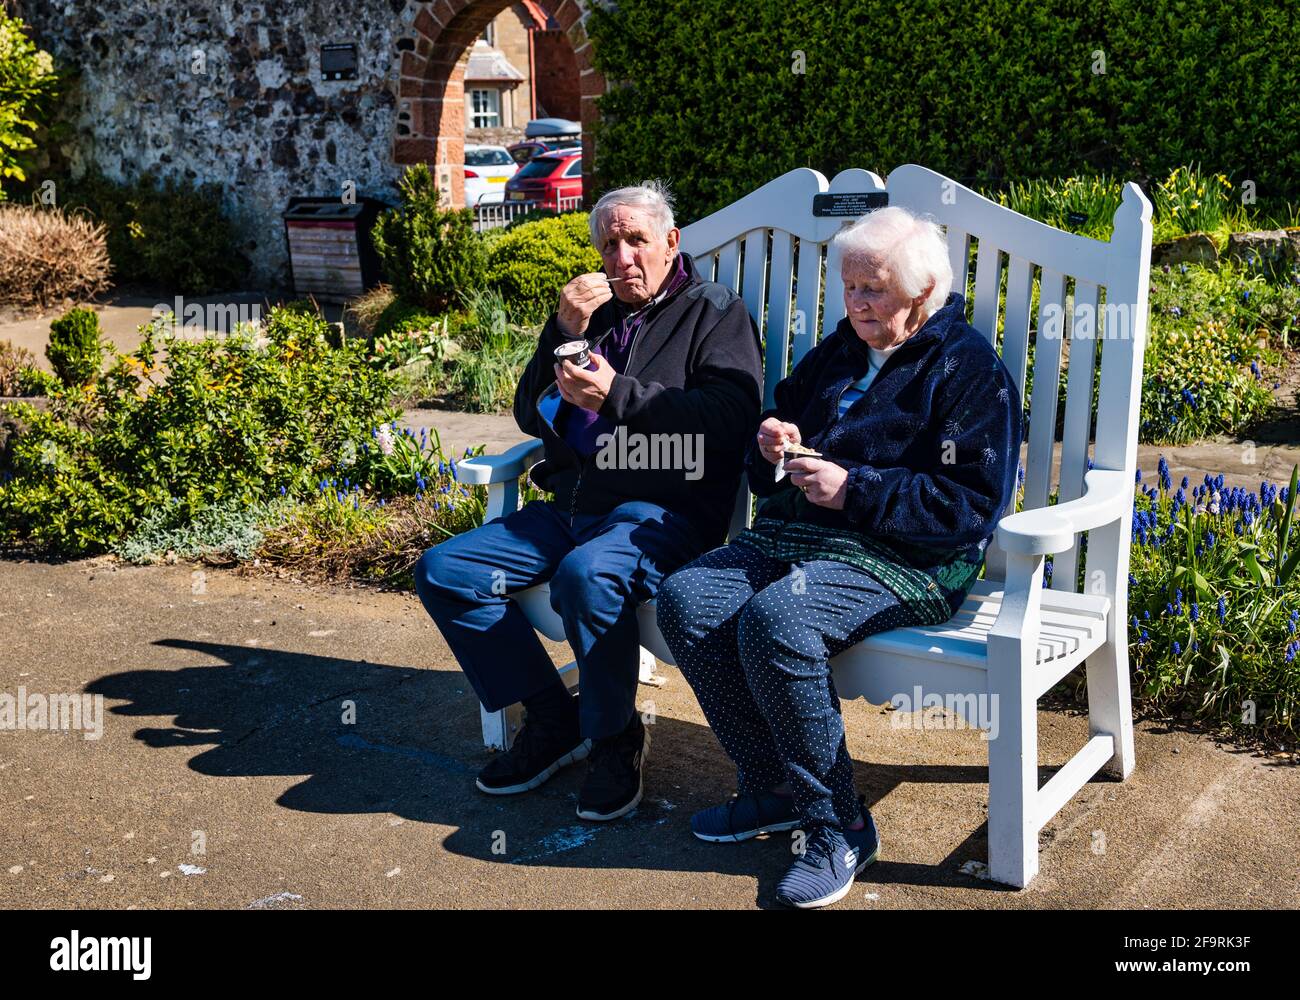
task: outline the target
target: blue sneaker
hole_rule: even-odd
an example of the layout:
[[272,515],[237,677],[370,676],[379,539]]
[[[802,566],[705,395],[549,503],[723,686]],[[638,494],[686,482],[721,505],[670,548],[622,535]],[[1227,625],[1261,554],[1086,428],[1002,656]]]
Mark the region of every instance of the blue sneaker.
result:
[[767,792],[756,795],[746,794],[733,796],[726,802],[693,814],[690,823],[692,832],[699,839],[710,842],[740,842],[762,834],[792,830],[799,826],[800,818],[792,796],[782,796]]
[[879,837],[870,811],[863,809],[866,824],[862,830],[842,830],[827,826],[816,826],[808,837],[803,855],[792,865],[778,885],[775,895],[778,901],[795,908],[816,908],[832,904],[847,895],[857,874],[877,859],[879,851]]

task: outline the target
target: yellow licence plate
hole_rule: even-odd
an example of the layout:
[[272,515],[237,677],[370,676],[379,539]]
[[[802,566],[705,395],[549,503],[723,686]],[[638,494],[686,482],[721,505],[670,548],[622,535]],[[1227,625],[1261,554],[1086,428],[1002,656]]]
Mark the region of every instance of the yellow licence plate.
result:
[[488,182],[494,184],[504,184],[508,178],[503,176],[501,177],[491,177],[487,178]]

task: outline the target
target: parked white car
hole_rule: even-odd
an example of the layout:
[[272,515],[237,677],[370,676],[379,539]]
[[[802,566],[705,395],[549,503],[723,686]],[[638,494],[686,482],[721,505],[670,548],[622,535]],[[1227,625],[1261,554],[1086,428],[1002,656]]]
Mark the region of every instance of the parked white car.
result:
[[482,204],[503,202],[504,183],[518,171],[518,165],[504,146],[490,145],[465,145],[465,204],[471,207]]

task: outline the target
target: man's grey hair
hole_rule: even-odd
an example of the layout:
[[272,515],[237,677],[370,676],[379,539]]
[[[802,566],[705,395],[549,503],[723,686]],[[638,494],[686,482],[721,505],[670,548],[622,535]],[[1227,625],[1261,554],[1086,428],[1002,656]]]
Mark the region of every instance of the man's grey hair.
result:
[[841,264],[869,261],[887,270],[895,284],[910,298],[920,296],[933,281],[933,288],[923,306],[928,316],[942,308],[952,287],[953,275],[946,238],[937,223],[928,217],[919,216],[900,206],[891,206],[871,212],[836,234],[831,241],[831,251],[837,255]]
[[666,237],[669,231],[675,227],[672,197],[665,184],[657,180],[647,180],[640,184],[619,188],[608,192],[599,199],[589,217],[589,228],[592,241],[597,250],[601,247],[609,215],[616,208],[622,206],[643,209],[649,216],[653,230],[661,238]]

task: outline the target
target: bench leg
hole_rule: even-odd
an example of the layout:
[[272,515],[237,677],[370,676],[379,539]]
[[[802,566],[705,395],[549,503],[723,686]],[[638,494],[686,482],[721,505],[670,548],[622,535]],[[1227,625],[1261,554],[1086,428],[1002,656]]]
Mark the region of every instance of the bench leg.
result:
[[[1107,625],[1107,640],[1104,646],[1088,658],[1086,668],[1090,736],[1109,735],[1113,740],[1115,754],[1102,768],[1103,773],[1122,781],[1132,773],[1135,763],[1132,716],[1132,700],[1128,657],[1127,610],[1125,602],[1112,591],[1112,608]],[[1090,550],[1108,553],[1108,557],[1096,559],[1104,577],[1118,578],[1127,562],[1114,556],[1122,543],[1127,552],[1128,539],[1127,530],[1120,538],[1120,527],[1117,523],[1091,531]],[[1090,559],[1089,573],[1094,569]]]
[[1135,758],[1127,645],[1119,644],[1110,643],[1088,658],[1086,666],[1087,688],[1089,707],[1089,736],[1108,735],[1114,740],[1115,753],[1101,769],[1102,772],[1123,782],[1135,768]]
[[989,796],[988,819],[989,875],[993,880],[1021,888],[1026,887],[1038,871],[1038,833],[1033,806],[1037,792],[1036,707],[1032,699],[1025,699],[1013,693],[998,692],[1000,729],[997,738],[989,742]]
[[661,687],[666,683],[666,679],[663,675],[656,673],[657,662],[654,654],[644,647],[640,647],[639,683],[652,686]]
[[998,724],[998,736],[988,742],[989,768],[988,840],[989,852],[989,876],[992,880],[1024,889],[1038,872],[1037,771],[1037,702],[1027,685],[1036,649],[1027,642],[994,637],[990,639],[988,684]]
[[[489,712],[480,705],[481,721],[484,746],[490,750],[504,751],[509,749],[524,720],[523,704],[517,703],[495,712]],[[561,678],[565,683],[571,694],[576,693],[578,688],[578,671],[576,662],[571,662],[557,669]]]
[[523,705],[518,703],[491,713],[480,705],[482,730],[484,746],[489,750],[506,751],[512,743],[515,735],[522,724],[523,716]]

